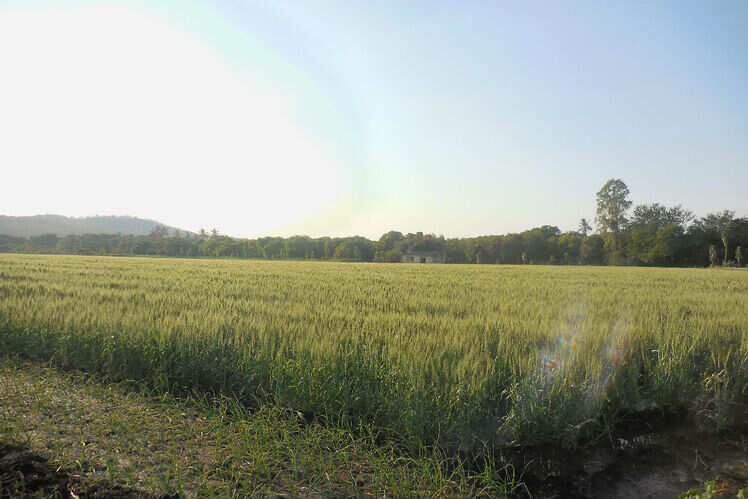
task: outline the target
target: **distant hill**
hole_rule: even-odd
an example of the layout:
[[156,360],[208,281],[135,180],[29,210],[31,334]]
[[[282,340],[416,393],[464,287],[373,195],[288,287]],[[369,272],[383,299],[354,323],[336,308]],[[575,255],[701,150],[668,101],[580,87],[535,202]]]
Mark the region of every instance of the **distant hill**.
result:
[[57,215],[46,215],[24,216],[17,217],[0,215],[0,234],[19,237],[30,237],[45,234],[55,234],[59,236],[87,234],[114,234],[119,233],[137,235],[148,235],[157,225],[164,225],[171,233],[177,229],[152,220],[128,216],[69,217]]

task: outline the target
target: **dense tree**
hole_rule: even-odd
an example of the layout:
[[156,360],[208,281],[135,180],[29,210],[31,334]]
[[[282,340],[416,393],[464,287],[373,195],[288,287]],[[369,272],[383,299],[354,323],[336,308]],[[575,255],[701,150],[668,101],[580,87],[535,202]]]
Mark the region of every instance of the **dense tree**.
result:
[[596,216],[596,223],[600,232],[604,236],[607,248],[611,249],[612,263],[620,263],[622,244],[622,234],[626,227],[628,221],[627,212],[632,203],[628,198],[629,190],[625,183],[619,179],[610,179],[598,192],[596,196],[597,205]]
[[522,263],[523,245],[523,237],[519,234],[509,234],[504,237],[503,251],[504,255],[504,263],[511,264],[517,264]]
[[693,214],[680,206],[668,208],[657,203],[647,205],[639,205],[635,207],[628,229],[628,243],[625,251],[629,261],[636,264],[665,265],[674,265],[684,251],[683,239],[687,225],[693,218]]
[[679,226],[685,229],[688,224],[694,218],[693,213],[679,205],[669,208],[658,203],[637,205],[632,213],[631,225],[652,225],[659,227],[671,224]]
[[311,239],[307,236],[297,236],[299,235],[285,239],[284,243],[285,249],[285,254],[287,258],[298,259],[309,258],[311,253],[314,249]]
[[581,263],[581,247],[585,237],[581,232],[569,232],[565,233],[560,236],[558,242],[558,248],[561,255],[561,263],[566,265],[573,264],[577,264]]
[[[561,232],[557,227],[546,225],[515,234],[446,239],[432,234],[388,232],[375,242],[362,237],[340,238],[311,238],[307,236],[267,237],[256,239],[236,239],[220,235],[203,239],[186,233],[164,236],[162,231],[143,236],[113,234],[89,234],[64,236],[46,235],[27,238],[0,236],[0,251],[79,254],[164,255],[183,257],[261,258],[272,259],[337,259],[357,261],[398,262],[407,251],[445,251],[448,263],[496,264],[603,264],[610,259],[603,235],[593,234],[585,237],[578,231]],[[685,230],[678,223],[664,223],[673,219],[658,217],[642,217],[640,209],[622,235],[627,262],[634,264],[655,265],[708,265],[710,245],[717,254],[713,263],[724,262],[724,255],[717,250],[725,245],[711,215],[699,220]],[[748,243],[748,219],[733,219],[730,225],[728,248],[735,248],[734,261],[743,259],[742,250]]]
[[403,251],[401,242],[405,240],[405,236],[400,232],[396,231],[391,231],[382,235],[375,245],[375,261],[384,262],[399,262]]
[[258,239],[258,244],[261,249],[263,257],[267,259],[280,259],[283,255],[285,247],[283,239],[278,237],[267,237]]
[[719,213],[711,213],[695,221],[689,228],[689,247],[691,259],[693,264],[699,264],[698,256],[704,254],[705,249],[712,245],[723,248],[722,255],[722,261],[726,263],[729,259],[729,253],[730,241],[734,239],[734,244],[739,244],[743,242],[745,237],[741,233],[741,221],[734,218],[734,212],[729,210],[725,210]]
[[401,232],[395,231],[391,231],[386,233],[381,236],[377,243],[376,250],[385,252],[394,249],[396,244],[404,240],[405,236]]
[[336,246],[334,254],[335,259],[359,261],[372,261],[374,256],[374,244],[370,241],[364,238],[356,236],[356,237],[346,239]]
[[748,244],[748,218],[735,218],[733,211],[726,210],[695,219],[690,211],[679,206],[668,207],[655,203],[635,206],[630,221],[626,216],[631,205],[627,186],[620,179],[611,179],[597,194],[597,214],[598,234],[589,234],[591,227],[585,218],[581,218],[578,229],[563,233],[556,226],[545,225],[517,233],[446,239],[442,236],[420,232],[404,234],[398,231],[388,231],[375,242],[359,236],[343,238],[296,236],[288,237],[264,237],[257,239],[236,239],[222,235],[214,228],[209,235],[203,228],[198,234],[169,229],[154,222],[149,233],[142,235],[104,234],[56,235],[52,233],[35,235],[29,238],[0,235],[0,251],[96,255],[101,254],[126,255],[165,255],[183,257],[257,258],[274,259],[335,259],[355,261],[399,262],[403,254],[412,251],[432,251],[445,252],[448,263],[494,264],[619,264],[700,266],[736,263],[743,266],[743,250]]
[[594,234],[584,239],[580,248],[582,263],[590,265],[602,265],[605,261],[605,241],[600,235]]

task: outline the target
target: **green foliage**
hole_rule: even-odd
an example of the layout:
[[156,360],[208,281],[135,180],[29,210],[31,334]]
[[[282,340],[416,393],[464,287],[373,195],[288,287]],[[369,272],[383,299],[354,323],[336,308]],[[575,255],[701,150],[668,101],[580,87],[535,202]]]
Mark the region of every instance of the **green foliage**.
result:
[[684,227],[693,219],[693,213],[679,205],[669,208],[656,203],[649,205],[645,204],[636,206],[634,210],[631,223],[634,225],[653,225],[656,227],[662,227],[668,225],[674,225]]
[[[712,480],[705,482],[703,491],[700,489],[691,489],[683,494],[679,495],[679,499],[712,499],[718,495],[717,484],[716,480]],[[740,497],[739,493],[737,497]]]
[[620,179],[610,179],[598,192],[596,196],[597,207],[596,214],[596,223],[601,233],[605,235],[607,248],[610,248],[614,263],[617,263],[618,253],[622,248],[622,242],[620,236],[625,229],[628,222],[626,214],[632,203],[628,198],[629,194],[629,190],[625,183]]
[[595,234],[588,237],[583,240],[580,249],[580,255],[582,263],[592,265],[601,265],[605,263],[605,244],[604,239],[599,235]]

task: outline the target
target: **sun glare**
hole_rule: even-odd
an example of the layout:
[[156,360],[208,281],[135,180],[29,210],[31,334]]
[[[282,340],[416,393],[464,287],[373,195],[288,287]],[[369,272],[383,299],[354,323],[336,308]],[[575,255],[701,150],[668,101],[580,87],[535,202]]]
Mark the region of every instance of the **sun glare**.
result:
[[343,177],[334,147],[301,124],[291,96],[275,88],[272,74],[265,74],[262,59],[251,69],[235,64],[213,46],[157,16],[121,7],[16,10],[0,15],[0,58],[4,75],[0,84],[0,133],[4,139],[0,159],[12,186],[39,185],[32,200],[20,189],[12,189],[7,205],[16,215],[59,211],[60,197],[77,200],[69,215],[128,214],[148,216],[167,201],[180,209],[163,220],[191,227],[229,222],[241,212],[242,221],[232,232],[271,232],[296,221],[300,211],[309,215],[334,208]]

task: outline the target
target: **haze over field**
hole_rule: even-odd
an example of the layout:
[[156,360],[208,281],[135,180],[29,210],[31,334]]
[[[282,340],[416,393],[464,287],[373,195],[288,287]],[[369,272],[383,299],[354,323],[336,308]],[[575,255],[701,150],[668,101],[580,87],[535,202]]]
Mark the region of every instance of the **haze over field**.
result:
[[743,89],[748,78],[748,5],[744,2],[669,2],[641,5],[582,2],[550,6],[543,2],[508,4],[488,2],[162,2],[108,1],[7,1],[0,4],[0,161],[3,183],[0,214],[15,216],[55,213],[69,216],[134,215],[192,231],[214,227],[232,236],[359,234],[373,239],[390,230],[435,232],[450,236],[509,233],[551,223],[567,231],[595,213],[593,193],[609,178],[624,177],[636,203],[684,204],[698,215],[728,209],[748,213],[748,97]]

